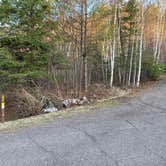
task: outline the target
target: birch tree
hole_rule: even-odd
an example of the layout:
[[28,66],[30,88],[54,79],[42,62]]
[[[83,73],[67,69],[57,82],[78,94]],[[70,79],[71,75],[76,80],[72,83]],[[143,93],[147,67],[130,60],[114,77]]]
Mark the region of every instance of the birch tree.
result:
[[115,58],[116,44],[116,37],[117,25],[116,27],[117,23],[117,12],[118,6],[116,0],[115,2],[115,8],[114,17],[113,32],[113,41],[112,48],[111,63],[111,70],[110,83],[110,87],[112,87],[113,86],[114,74]]
[[141,72],[142,66],[142,62],[143,48],[143,42],[144,28],[144,1],[142,0],[141,3],[142,3],[141,6],[141,28],[140,43],[140,48],[139,52],[140,50],[139,57],[138,69],[137,82],[137,87],[141,86],[140,85]]

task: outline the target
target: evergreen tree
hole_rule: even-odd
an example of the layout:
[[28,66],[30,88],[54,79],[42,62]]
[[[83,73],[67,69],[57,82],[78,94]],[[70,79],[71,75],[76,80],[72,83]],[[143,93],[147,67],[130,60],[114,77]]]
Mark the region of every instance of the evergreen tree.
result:
[[122,10],[123,14],[121,24],[121,31],[120,36],[122,49],[121,52],[121,60],[122,64],[121,65],[123,69],[123,84],[126,85],[128,80],[128,84],[130,84],[131,74],[132,65],[134,49],[134,44],[135,42],[133,38],[136,38],[132,36],[135,36],[138,29],[136,26],[138,11],[137,1],[135,0],[130,0],[124,4],[123,11]]
[[13,83],[13,80],[16,84],[20,80],[25,80],[25,78],[37,77],[41,77],[44,73],[46,71],[48,54],[50,49],[47,40],[47,35],[49,31],[49,27],[47,22],[51,12],[51,6],[48,0],[27,0],[29,1],[21,0],[2,0],[0,3],[0,29],[1,33],[0,42],[0,72],[2,77]]

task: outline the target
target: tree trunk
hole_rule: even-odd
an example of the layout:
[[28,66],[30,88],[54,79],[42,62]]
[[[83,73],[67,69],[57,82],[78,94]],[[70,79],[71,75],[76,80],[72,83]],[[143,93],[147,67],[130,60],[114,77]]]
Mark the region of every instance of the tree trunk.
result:
[[117,4],[116,2],[115,7],[114,22],[113,38],[113,45],[111,59],[111,72],[110,83],[110,87],[113,87],[114,75],[114,70],[115,60],[115,56],[116,42],[116,29],[117,15],[117,11],[118,7],[117,9]]
[[87,53],[87,14],[88,16],[87,9],[87,0],[84,0],[84,6],[85,14],[84,18],[85,16],[84,27],[84,56],[83,54],[84,62],[84,88],[86,92],[88,89],[88,68]]
[[142,0],[142,5],[141,18],[142,22],[141,25],[141,29],[140,44],[140,49],[139,62],[137,80],[137,87],[141,86],[140,85],[141,72],[142,66],[142,61],[143,47],[143,42],[144,28],[144,7],[143,2]]

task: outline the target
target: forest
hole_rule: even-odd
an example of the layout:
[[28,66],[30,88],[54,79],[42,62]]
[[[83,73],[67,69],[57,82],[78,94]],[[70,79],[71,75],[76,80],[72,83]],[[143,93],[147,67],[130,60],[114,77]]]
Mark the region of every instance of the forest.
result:
[[158,80],[159,76],[166,71],[166,0],[160,0],[153,1],[147,0],[57,0],[0,0],[0,95],[5,94],[7,102],[7,111],[17,112],[17,116],[24,117],[40,114],[42,106],[50,101],[57,104],[57,101],[61,101],[69,98],[87,98],[90,92],[95,99],[95,91],[99,85],[100,93],[107,93],[104,89],[112,89],[115,87],[122,89],[140,87],[143,82]]

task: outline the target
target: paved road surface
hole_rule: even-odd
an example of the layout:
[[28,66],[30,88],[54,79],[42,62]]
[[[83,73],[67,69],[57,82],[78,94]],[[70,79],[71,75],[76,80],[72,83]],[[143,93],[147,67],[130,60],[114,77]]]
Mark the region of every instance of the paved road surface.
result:
[[166,166],[166,80],[164,80],[156,87],[148,90],[144,92],[137,98],[115,107],[78,115],[66,120],[59,120],[53,123],[44,124],[40,126],[27,129],[23,129],[12,133],[0,133],[0,166]]

